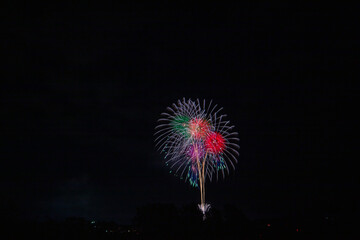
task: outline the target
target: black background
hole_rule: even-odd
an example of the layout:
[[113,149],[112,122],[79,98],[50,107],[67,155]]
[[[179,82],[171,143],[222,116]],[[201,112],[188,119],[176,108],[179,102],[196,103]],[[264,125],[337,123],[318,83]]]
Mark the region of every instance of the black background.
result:
[[212,100],[223,107],[240,136],[240,156],[237,168],[226,179],[207,184],[207,201],[219,209],[225,204],[235,205],[251,219],[291,216],[326,216],[349,217],[354,214],[357,202],[355,195],[357,172],[354,167],[357,161],[355,144],[358,137],[355,132],[358,122],[354,116],[358,110],[354,62],[358,59],[357,12],[354,6],[345,6],[314,4],[236,4],[174,5],[126,4],[93,6],[46,4],[40,7],[12,3],[1,10],[3,16],[2,55],[6,63],[1,67],[5,77],[1,84],[1,177],[1,207],[6,216],[35,219],[61,219],[71,216],[131,223],[137,207],[152,203],[171,203],[179,206],[199,202],[199,191],[170,174],[154,145],[154,128],[161,112],[178,99],[185,98]]

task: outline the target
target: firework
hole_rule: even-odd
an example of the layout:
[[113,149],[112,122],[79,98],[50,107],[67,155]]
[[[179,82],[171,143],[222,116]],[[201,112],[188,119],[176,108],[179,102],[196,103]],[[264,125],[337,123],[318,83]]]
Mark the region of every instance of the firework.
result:
[[156,146],[160,152],[164,154],[166,164],[181,178],[189,182],[192,186],[200,188],[201,200],[199,207],[204,217],[211,205],[205,203],[205,184],[206,180],[212,180],[215,174],[217,180],[219,175],[225,176],[229,171],[230,165],[234,170],[238,155],[238,144],[237,132],[233,131],[234,126],[229,124],[231,123],[225,119],[226,115],[220,113],[223,108],[219,108],[210,102],[207,106],[205,100],[201,103],[198,99],[195,101],[182,99],[167,108],[167,112],[161,113],[162,117],[158,120],[159,124],[156,128],[155,138]]

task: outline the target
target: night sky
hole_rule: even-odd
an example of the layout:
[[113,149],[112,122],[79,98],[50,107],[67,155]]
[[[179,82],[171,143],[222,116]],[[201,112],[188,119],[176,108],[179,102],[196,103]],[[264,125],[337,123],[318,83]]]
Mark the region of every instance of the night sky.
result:
[[177,99],[186,98],[212,100],[221,106],[239,133],[241,149],[237,169],[224,179],[207,184],[207,201],[220,210],[225,203],[235,205],[251,219],[291,216],[350,216],[356,208],[357,200],[355,196],[358,174],[354,167],[358,160],[355,145],[358,140],[355,129],[358,122],[354,116],[358,109],[355,99],[358,95],[353,62],[358,61],[358,28],[354,6],[281,4],[191,5],[109,5],[105,6],[55,5],[48,4],[36,9],[30,6],[11,4],[1,10],[5,25],[2,29],[2,58],[7,62],[0,67],[5,74],[0,88],[1,109],[0,132],[3,141],[0,146],[1,210],[8,217],[40,219],[62,219],[72,216],[130,223],[138,207],[153,203],[168,203],[180,206],[200,202],[199,191],[170,174],[154,144],[154,128],[161,113]]

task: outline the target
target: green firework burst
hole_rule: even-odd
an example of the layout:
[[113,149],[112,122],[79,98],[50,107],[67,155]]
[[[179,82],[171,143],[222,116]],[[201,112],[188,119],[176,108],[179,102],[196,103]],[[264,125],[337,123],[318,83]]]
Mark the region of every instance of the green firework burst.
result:
[[181,134],[185,137],[187,138],[190,137],[189,130],[189,124],[190,118],[187,116],[180,115],[175,117],[171,124],[176,131]]

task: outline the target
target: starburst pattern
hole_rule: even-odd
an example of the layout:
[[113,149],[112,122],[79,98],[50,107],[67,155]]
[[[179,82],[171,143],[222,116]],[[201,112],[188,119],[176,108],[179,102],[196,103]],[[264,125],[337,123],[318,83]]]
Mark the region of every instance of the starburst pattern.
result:
[[200,187],[201,197],[201,208],[203,212],[210,207],[205,204],[205,183],[206,179],[212,180],[215,173],[217,180],[220,173],[224,178],[230,167],[235,169],[235,164],[239,155],[238,148],[238,133],[233,131],[234,127],[230,122],[226,120],[226,115],[221,113],[222,109],[210,102],[207,106],[205,101],[195,100],[196,101],[183,99],[176,102],[164,112],[159,120],[159,125],[156,126],[155,140],[157,149],[163,153],[166,160],[166,164],[172,168],[174,173],[189,182],[193,187]]

